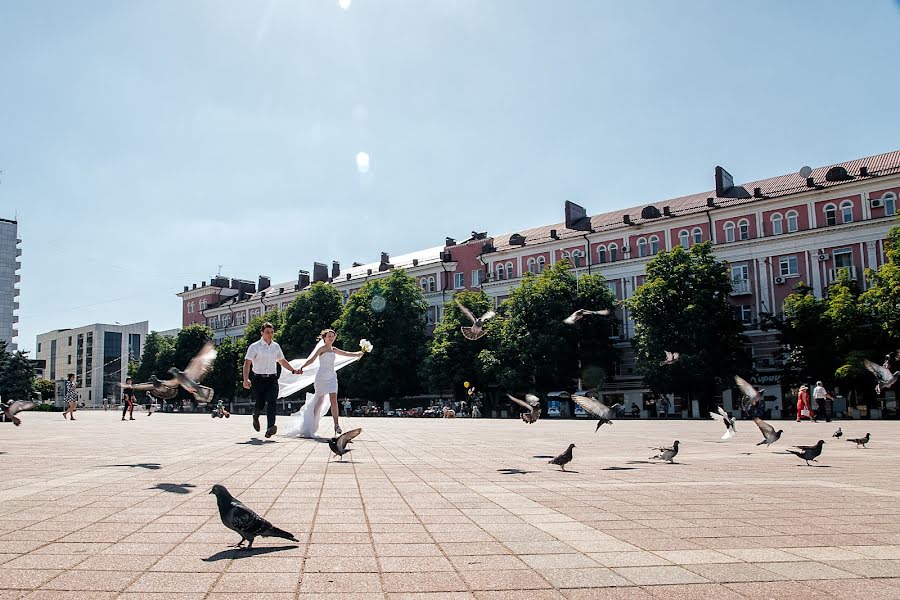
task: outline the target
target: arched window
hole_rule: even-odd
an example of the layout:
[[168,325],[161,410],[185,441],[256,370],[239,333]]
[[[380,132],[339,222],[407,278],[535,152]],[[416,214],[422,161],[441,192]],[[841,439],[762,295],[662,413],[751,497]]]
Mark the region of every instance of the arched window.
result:
[[644,238],[638,238],[637,242],[639,257],[643,257],[647,256],[647,240]]
[[563,251],[560,255],[560,261],[564,260],[568,260],[571,264],[571,257],[569,252],[567,251]]
[[195,303],[192,301],[188,303],[187,307],[187,311],[190,315],[190,313],[194,313],[195,309]]
[[658,254],[659,250],[659,239],[656,235],[650,237],[649,241],[650,247],[650,255],[654,255]]
[[888,192],[882,196],[882,200],[884,208],[884,216],[890,216],[896,214],[896,195],[892,192]]
[[583,266],[583,261],[584,253],[580,250],[575,249],[572,253],[572,257],[573,263],[575,267],[579,267]]
[[617,244],[611,242],[608,246],[609,258],[609,262],[613,262],[617,261],[618,257],[618,249]]
[[428,279],[428,292],[435,292],[436,290],[436,281],[434,276],[429,276]]
[[788,233],[798,231],[798,212],[791,210],[786,213],[787,229]]
[[738,222],[739,236],[739,240],[748,240],[750,236],[749,235],[749,222],[745,219],[743,219]]
[[428,283],[427,278],[423,277],[419,281],[420,286],[424,292],[428,292]]
[[679,242],[681,246],[685,249],[689,247],[689,234],[687,230],[682,230],[679,234]]
[[607,262],[607,251],[605,245],[599,245],[596,250],[598,259],[598,263],[602,264]]
[[544,256],[540,256],[539,258],[538,256],[538,273],[542,273],[544,269],[546,262],[546,260]]
[[528,272],[532,273],[536,273],[537,265],[536,261],[533,257],[528,259],[527,264]]
[[828,226],[836,225],[836,207],[832,204],[828,204],[823,208],[825,219],[825,224]]
[[779,213],[774,213],[770,216],[771,224],[771,230],[773,235],[781,235],[783,232],[783,216]]
[[503,264],[499,263],[497,263],[496,268],[496,276],[497,280],[501,280],[505,279],[505,270]]
[[735,227],[734,223],[730,222],[726,222],[724,225],[725,241],[728,242],[735,242]]
[[506,265],[506,278],[509,279],[513,279],[514,275],[513,267],[513,263],[511,262],[507,262]]
[[701,228],[695,227],[692,231],[693,244],[698,244],[703,242],[703,233]]
[[840,206],[842,221],[842,223],[849,223],[853,222],[853,204],[851,200],[847,200],[842,202]]

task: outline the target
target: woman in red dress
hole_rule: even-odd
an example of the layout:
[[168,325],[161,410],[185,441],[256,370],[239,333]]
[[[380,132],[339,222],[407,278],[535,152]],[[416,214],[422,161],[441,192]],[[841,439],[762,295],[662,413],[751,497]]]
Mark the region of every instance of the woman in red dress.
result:
[[[800,422],[804,416],[808,417],[812,422],[816,422],[811,410],[809,388],[807,384],[802,384],[798,393],[796,422]],[[805,415],[803,413],[804,409],[807,411]]]

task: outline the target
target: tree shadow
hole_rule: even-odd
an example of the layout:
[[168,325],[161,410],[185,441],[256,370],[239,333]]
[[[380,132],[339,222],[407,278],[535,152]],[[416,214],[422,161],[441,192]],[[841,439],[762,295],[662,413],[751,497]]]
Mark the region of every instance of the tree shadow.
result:
[[191,492],[188,488],[195,488],[195,485],[187,483],[178,484],[170,483],[157,483],[156,485],[148,489],[158,489],[167,492],[179,494],[187,494]]
[[497,472],[507,475],[521,475],[535,473],[538,471],[531,471],[514,468],[506,468],[502,469],[497,469]]
[[278,443],[274,440],[254,438],[250,438],[249,440],[242,442],[236,442],[236,445],[262,445],[274,443]]
[[200,559],[205,562],[215,562],[220,560],[239,559],[281,551],[299,548],[299,545],[285,545],[287,546],[259,547],[247,549],[246,548],[240,549],[234,548],[221,551],[207,558]]
[[134,464],[124,464],[106,465],[106,467],[118,467],[141,468],[151,470],[156,470],[161,469],[161,465],[158,463],[136,463]]

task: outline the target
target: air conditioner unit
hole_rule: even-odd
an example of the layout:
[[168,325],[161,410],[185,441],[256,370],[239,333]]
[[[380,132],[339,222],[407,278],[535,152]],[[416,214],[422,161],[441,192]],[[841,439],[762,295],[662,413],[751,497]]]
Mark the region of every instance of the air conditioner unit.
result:
[[775,276],[774,282],[777,284],[784,284],[785,282],[785,278],[781,276],[777,276],[776,278]]
[[871,202],[871,207],[874,208],[881,208],[885,205],[884,204],[883,200],[879,198],[880,199],[872,199]]
[[822,253],[818,254],[818,260],[822,261],[826,261],[830,258],[828,254],[826,253]]

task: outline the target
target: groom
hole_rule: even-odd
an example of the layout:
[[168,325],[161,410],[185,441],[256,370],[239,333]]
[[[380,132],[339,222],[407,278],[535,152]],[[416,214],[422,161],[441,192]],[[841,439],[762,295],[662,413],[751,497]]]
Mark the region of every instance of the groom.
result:
[[[260,431],[259,415],[265,406],[267,414],[267,429],[264,437],[269,438],[277,432],[276,421],[278,388],[277,363],[295,375],[300,371],[294,369],[286,359],[278,343],[273,341],[274,329],[272,323],[266,322],[261,326],[261,339],[249,346],[246,353],[243,368],[243,389],[252,389],[255,399],[255,405],[253,415],[253,426],[256,431]],[[250,371],[252,366],[252,381]]]

